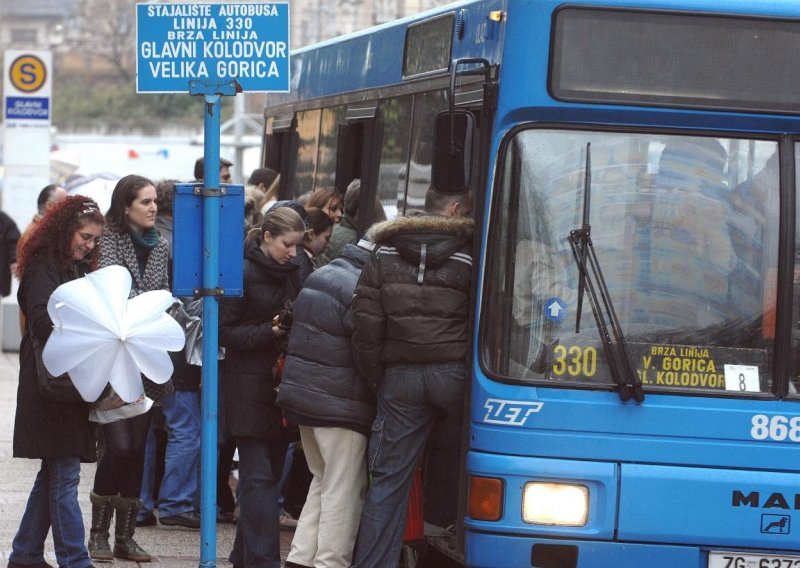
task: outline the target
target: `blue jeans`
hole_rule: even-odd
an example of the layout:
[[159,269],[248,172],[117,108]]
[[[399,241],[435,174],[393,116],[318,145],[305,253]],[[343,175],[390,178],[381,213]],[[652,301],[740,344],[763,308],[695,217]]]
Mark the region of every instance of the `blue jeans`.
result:
[[285,492],[293,463],[295,449],[297,448],[297,442],[292,442],[288,445],[281,475],[277,486],[278,496],[279,514],[283,514],[285,512],[284,505],[286,499]]
[[[175,391],[159,402],[163,412],[168,434],[166,450],[164,473],[158,493],[159,497],[158,502],[159,516],[166,517],[188,512],[195,510],[198,496],[201,435],[201,419],[199,393],[191,391]],[[143,503],[137,519],[142,520],[154,510],[156,442],[152,423],[146,444],[144,472],[140,497]]]
[[280,534],[278,514],[276,471],[280,472],[287,445],[283,443],[251,438],[237,438],[237,445],[239,453],[239,500],[240,512],[233,549],[229,556],[229,561],[238,567],[251,568],[281,568],[280,548]]
[[387,368],[385,376],[378,389],[377,415],[373,424],[369,442],[368,467],[373,477],[367,493],[358,534],[353,566],[362,568],[397,567],[406,520],[408,498],[414,472],[420,456],[438,419],[444,414],[456,413],[459,417],[462,412],[466,365],[462,362],[398,365]]
[[9,561],[21,564],[36,564],[44,561],[44,544],[51,527],[58,566],[65,568],[84,568],[92,565],[86,548],[83,520],[78,500],[78,488],[80,477],[80,459],[76,456],[43,459],[32,489],[17,533],[12,544],[12,550]]

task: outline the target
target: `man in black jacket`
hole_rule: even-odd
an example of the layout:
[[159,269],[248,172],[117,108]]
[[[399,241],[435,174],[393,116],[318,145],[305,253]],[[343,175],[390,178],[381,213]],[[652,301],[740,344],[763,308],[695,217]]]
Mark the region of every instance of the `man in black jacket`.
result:
[[[357,287],[354,303],[355,331],[353,342],[357,369],[377,390],[377,415],[372,427],[369,445],[369,466],[372,477],[362,515],[355,553],[355,568],[396,567],[402,544],[409,491],[417,463],[434,429],[458,433],[462,414],[467,354],[469,299],[472,265],[471,251],[474,225],[469,216],[472,206],[470,194],[443,195],[430,188],[426,196],[425,214],[398,218],[374,226],[368,233],[378,249],[365,267]],[[437,508],[447,519],[438,520],[439,524],[455,520],[457,501],[457,457],[449,471],[428,471],[428,476],[450,476],[448,494]],[[458,456],[458,438],[450,444]]]

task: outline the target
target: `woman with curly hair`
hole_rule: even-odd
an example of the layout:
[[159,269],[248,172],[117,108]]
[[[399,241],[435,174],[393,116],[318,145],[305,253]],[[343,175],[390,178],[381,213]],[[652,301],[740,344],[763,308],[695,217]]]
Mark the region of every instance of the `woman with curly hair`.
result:
[[20,285],[17,296],[20,310],[28,319],[20,347],[20,368],[13,445],[13,457],[41,459],[41,466],[32,489],[17,533],[13,541],[8,568],[52,568],[44,559],[44,544],[51,526],[56,557],[60,567],[81,568],[93,566],[84,543],[85,533],[77,494],[81,462],[94,462],[96,458],[94,426],[89,420],[90,405],[83,401],[73,386],[69,394],[70,402],[59,402],[44,398],[38,388],[36,359],[32,343],[34,338],[43,346],[54,327],[47,311],[47,304],[52,293],[59,285],[80,277],[97,267],[99,254],[96,246],[104,228],[104,218],[93,200],[79,195],[66,197],[51,210],[35,228],[21,250],[18,262]]
[[[92,519],[89,543],[89,550],[92,560],[112,561],[114,557],[139,562],[149,562],[153,558],[133,540],[136,517],[142,505],[140,494],[143,476],[145,447],[151,417],[150,412],[131,418],[101,425],[105,450],[98,464],[90,499],[92,503]],[[148,291],[170,288],[168,267],[170,247],[167,240],[159,235],[155,227],[157,208],[157,193],[154,185],[149,179],[136,175],[129,175],[120,179],[114,189],[106,219],[107,226],[100,240],[101,249],[100,266],[121,265],[128,269],[132,278],[131,298]],[[146,396],[158,400],[171,392],[143,378]],[[108,542],[111,517],[116,512],[115,539],[113,552]],[[170,380],[167,387],[174,388]]]

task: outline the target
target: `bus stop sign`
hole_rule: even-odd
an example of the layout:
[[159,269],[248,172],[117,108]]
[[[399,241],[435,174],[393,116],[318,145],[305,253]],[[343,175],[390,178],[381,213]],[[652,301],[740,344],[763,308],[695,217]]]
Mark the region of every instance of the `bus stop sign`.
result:
[[169,93],[188,92],[190,81],[237,82],[243,92],[289,92],[289,2],[284,3],[164,4],[137,4],[137,93]]
[[[197,295],[199,290],[203,288],[203,261],[204,257],[203,226],[203,216],[204,200],[202,196],[203,183],[175,184],[175,195],[173,208],[173,293],[177,296],[189,297]],[[219,254],[219,285],[220,295],[231,296],[241,296],[243,292],[243,230],[244,208],[244,187],[240,185],[222,184],[223,191],[220,208],[221,247],[223,254]]]

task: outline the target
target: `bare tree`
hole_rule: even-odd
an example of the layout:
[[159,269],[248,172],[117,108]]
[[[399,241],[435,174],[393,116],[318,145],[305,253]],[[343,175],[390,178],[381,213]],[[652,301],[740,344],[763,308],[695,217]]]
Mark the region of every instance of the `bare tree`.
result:
[[136,55],[136,39],[135,20],[136,0],[79,0],[77,14],[79,34],[76,47],[81,51],[96,56],[109,64],[123,81],[132,81],[135,75]]

